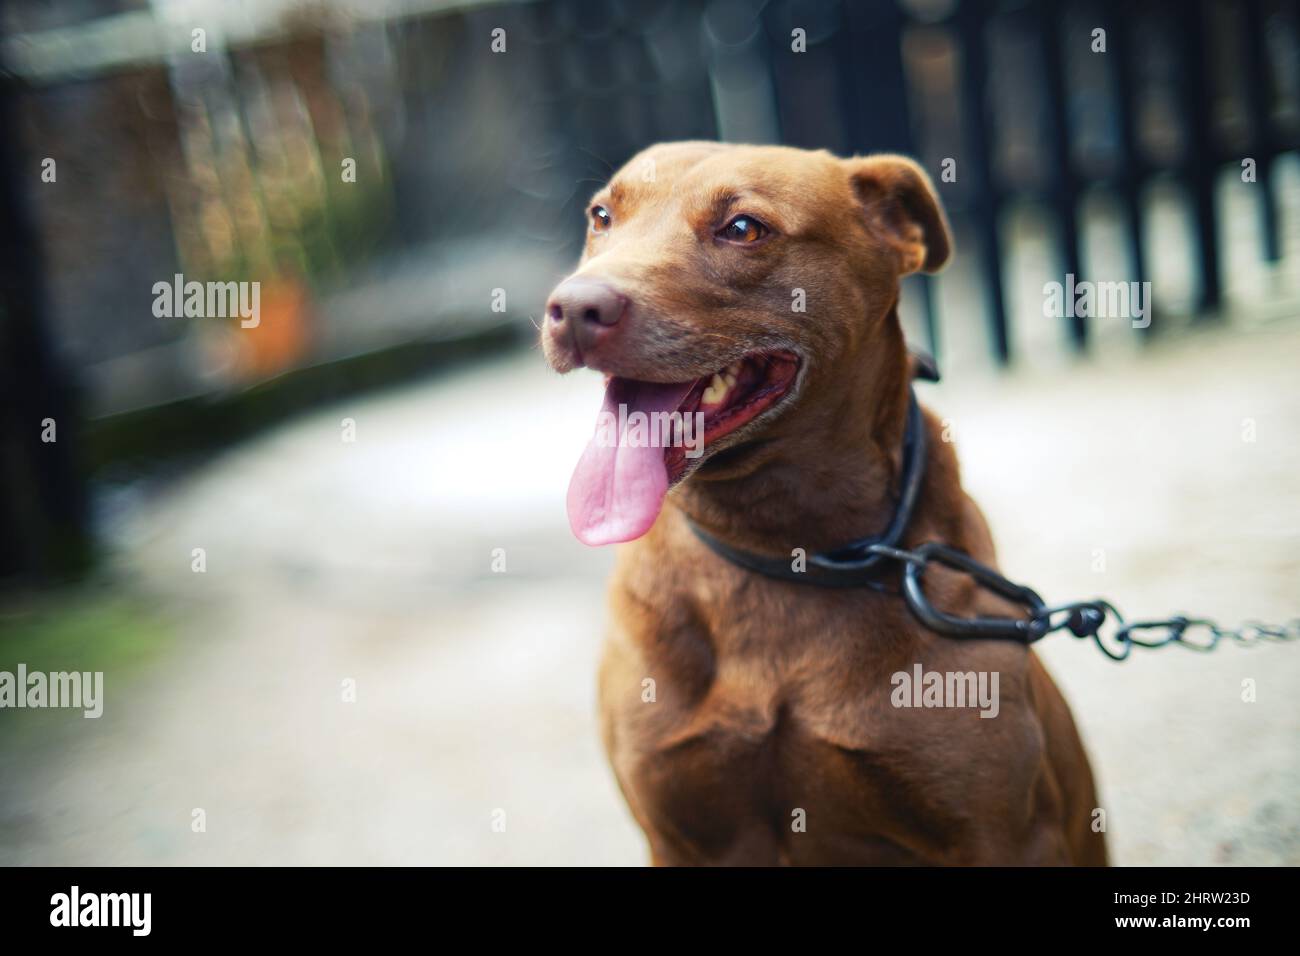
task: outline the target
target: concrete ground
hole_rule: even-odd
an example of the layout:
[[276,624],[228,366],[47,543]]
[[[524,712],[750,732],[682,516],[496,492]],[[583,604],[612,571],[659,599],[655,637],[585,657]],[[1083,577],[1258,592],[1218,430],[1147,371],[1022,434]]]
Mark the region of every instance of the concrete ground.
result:
[[[177,632],[169,653],[133,676],[108,675],[105,716],[0,737],[0,864],[643,864],[646,852],[601,757],[594,717],[594,671],[604,617],[603,579],[612,555],[579,546],[567,532],[563,491],[599,404],[597,376],[552,377],[537,354],[517,354],[425,384],[332,406],[230,451],[166,491],[134,505],[114,527],[114,585],[157,606]],[[1005,571],[1055,601],[1106,595],[1133,618],[1184,610],[1232,621],[1300,616],[1300,380],[1300,326],[1295,322],[1187,335],[1138,356],[1125,344],[1060,376],[1048,366],[999,377],[973,371],[923,389],[922,399],[950,418],[969,486],[991,520]],[[1069,636],[1053,635],[1040,650],[1073,706],[1098,772],[1117,864],[1300,864],[1300,643],[1202,655],[1171,647],[1116,664]],[[193,549],[204,548],[206,572],[192,571]],[[343,441],[343,418],[355,420],[355,442]],[[191,826],[196,808],[204,811],[204,833]],[[1254,702],[1243,702],[1243,681],[1253,681]]]

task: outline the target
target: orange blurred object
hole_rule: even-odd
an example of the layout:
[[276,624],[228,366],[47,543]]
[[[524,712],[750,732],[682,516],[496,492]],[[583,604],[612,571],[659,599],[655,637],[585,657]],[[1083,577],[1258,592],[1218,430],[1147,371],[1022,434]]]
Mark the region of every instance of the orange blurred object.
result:
[[263,380],[300,364],[308,349],[312,338],[313,314],[310,292],[299,278],[282,277],[260,284],[260,320],[255,327],[243,327],[237,323],[232,324],[231,330],[236,342],[236,355],[231,377],[245,383]]

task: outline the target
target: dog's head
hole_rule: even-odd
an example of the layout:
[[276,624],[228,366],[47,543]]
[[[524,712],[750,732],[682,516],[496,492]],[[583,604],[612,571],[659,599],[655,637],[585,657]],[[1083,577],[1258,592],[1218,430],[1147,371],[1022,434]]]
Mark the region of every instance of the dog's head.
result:
[[548,362],[561,373],[585,366],[606,374],[608,392],[595,435],[575,472],[567,501],[574,534],[590,545],[638,538],[654,523],[668,488],[708,464],[732,460],[748,446],[799,427],[800,408],[858,363],[880,321],[896,302],[900,275],[940,269],[950,255],[947,225],[927,176],[911,159],[887,155],[847,159],[791,148],[689,142],[657,145],[632,158],[589,203],[586,248],[578,269],[554,290],[546,306],[542,339]]

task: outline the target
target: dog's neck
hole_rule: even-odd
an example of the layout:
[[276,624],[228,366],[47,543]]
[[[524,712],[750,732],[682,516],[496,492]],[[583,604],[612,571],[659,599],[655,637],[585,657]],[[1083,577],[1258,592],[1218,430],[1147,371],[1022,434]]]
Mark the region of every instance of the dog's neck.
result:
[[823,552],[885,530],[896,508],[902,464],[902,448],[909,397],[910,362],[895,312],[891,309],[865,347],[835,368],[819,369],[818,381],[805,388],[787,420],[778,420],[756,445],[734,462],[715,467],[708,463],[669,497],[698,527],[731,546],[761,554],[786,556],[796,547],[810,553]]

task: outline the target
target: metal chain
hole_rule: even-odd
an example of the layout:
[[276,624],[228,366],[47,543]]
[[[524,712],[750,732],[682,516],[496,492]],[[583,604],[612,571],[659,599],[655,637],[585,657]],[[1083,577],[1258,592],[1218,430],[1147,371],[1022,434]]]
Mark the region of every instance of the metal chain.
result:
[[[1101,599],[1049,606],[1031,589],[1015,583],[965,553],[934,541],[910,551],[875,544],[867,549],[904,565],[903,597],[919,620],[930,629],[953,637],[1010,639],[1030,644],[1053,632],[1066,630],[1078,638],[1091,638],[1103,654],[1118,662],[1126,659],[1134,647],[1155,648],[1178,644],[1194,651],[1211,651],[1224,639],[1249,648],[1267,642],[1300,640],[1300,617],[1280,626],[1249,621],[1236,628],[1224,627],[1207,618],[1176,617],[1130,622],[1110,603]],[[923,577],[926,567],[934,562],[969,575],[979,586],[1026,608],[1028,613],[1022,618],[998,617],[959,618],[936,609],[923,590]],[[1116,627],[1104,638],[1102,631],[1108,621]]]

